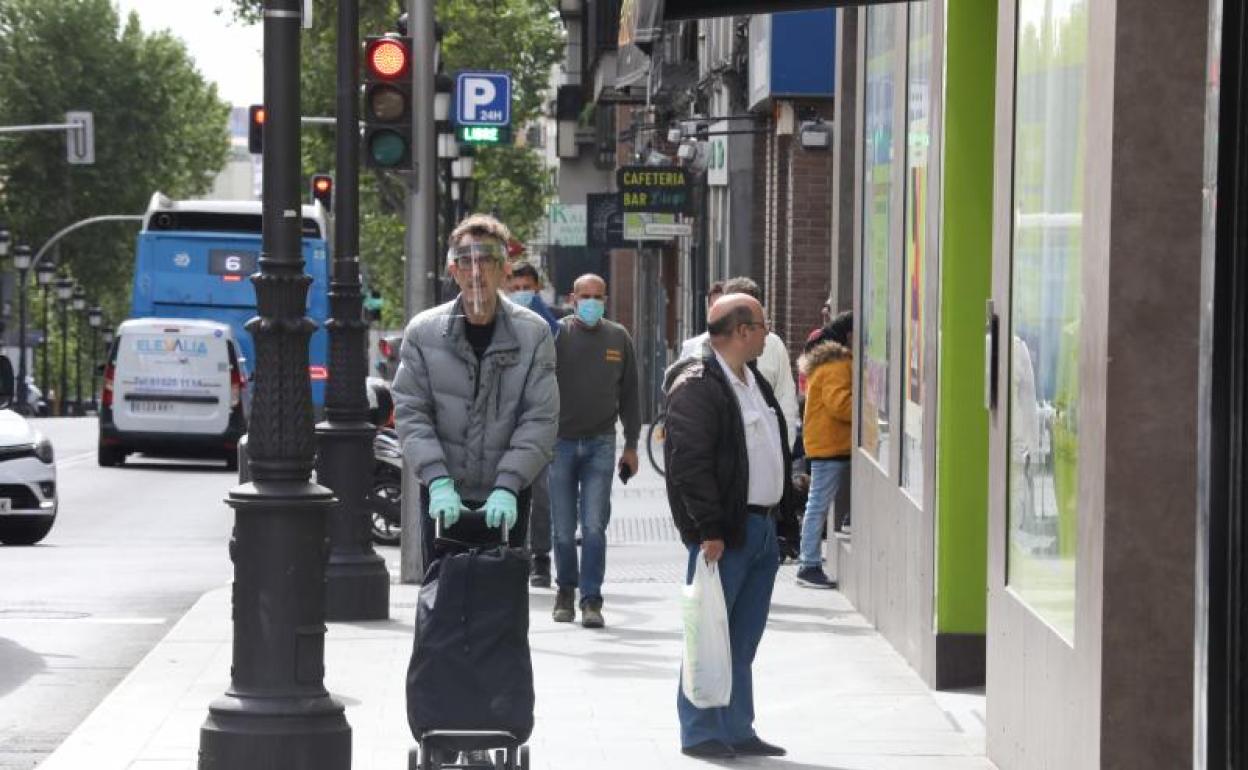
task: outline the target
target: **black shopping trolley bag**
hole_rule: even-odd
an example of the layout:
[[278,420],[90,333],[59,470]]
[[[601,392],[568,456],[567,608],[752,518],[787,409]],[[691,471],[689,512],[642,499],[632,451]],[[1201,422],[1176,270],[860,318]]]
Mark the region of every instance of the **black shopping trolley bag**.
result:
[[521,743],[527,740],[534,726],[534,687],[528,635],[528,560],[520,549],[498,546],[472,549],[442,556],[430,567],[420,591],[415,624],[415,641],[407,675],[406,689],[409,726],[417,740],[428,730],[508,731]]

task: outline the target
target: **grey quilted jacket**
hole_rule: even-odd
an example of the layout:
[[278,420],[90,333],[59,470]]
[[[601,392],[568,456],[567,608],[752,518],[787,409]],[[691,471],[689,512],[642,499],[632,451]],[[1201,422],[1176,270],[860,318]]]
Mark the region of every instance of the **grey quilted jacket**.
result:
[[553,457],[559,414],[559,393],[555,374],[556,358],[549,326],[540,316],[501,297],[492,340],[479,363],[464,333],[465,320],[459,299],[419,313],[407,326],[401,350],[401,361],[393,382],[396,422],[407,463],[425,486],[440,476],[452,477],[463,500],[484,501],[496,486],[516,492],[528,487]]

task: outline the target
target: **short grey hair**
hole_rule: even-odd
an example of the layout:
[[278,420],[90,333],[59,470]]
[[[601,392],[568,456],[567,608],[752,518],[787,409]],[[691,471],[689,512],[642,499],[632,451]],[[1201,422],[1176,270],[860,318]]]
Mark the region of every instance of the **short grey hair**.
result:
[[756,323],[753,310],[749,305],[743,304],[730,310],[723,316],[708,324],[708,333],[715,337],[724,337],[733,333],[739,326]]

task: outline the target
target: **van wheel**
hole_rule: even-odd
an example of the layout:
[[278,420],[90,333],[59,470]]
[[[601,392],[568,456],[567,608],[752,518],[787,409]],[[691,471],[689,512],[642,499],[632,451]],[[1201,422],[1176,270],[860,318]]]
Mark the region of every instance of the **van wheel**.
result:
[[9,545],[33,545],[44,539],[54,524],[55,516],[39,517],[34,520],[18,520],[0,521],[0,542]]
[[99,445],[97,453],[98,465],[101,467],[117,467],[123,465],[125,460],[126,452],[119,447]]

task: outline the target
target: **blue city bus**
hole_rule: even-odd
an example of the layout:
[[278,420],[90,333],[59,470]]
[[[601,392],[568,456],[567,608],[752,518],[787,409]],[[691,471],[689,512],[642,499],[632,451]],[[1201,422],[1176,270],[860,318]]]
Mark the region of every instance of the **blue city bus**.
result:
[[[257,314],[255,292],[249,276],[258,271],[262,232],[262,210],[260,201],[174,201],[159,192],[152,196],[138,239],[130,316],[213,320],[229,324],[240,346],[244,373],[250,377],[255,361],[255,344],[243,325]],[[329,313],[328,289],[330,265],[327,222],[324,207],[319,203],[302,206],[302,253],[306,271],[313,278],[308,297],[307,316],[318,325],[310,341],[309,374],[311,378],[313,403],[318,411],[323,407],[329,345],[324,325]]]

